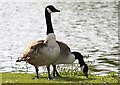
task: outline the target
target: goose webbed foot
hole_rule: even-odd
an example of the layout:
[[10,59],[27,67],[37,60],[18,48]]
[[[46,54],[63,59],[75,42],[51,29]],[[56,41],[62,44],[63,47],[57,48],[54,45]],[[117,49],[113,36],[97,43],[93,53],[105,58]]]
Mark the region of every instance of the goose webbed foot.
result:
[[[56,72],[56,76],[59,77],[63,77],[59,75],[60,74]],[[53,77],[55,77],[55,73],[53,71]]]
[[58,74],[57,75],[59,77],[63,77]]
[[35,77],[38,79],[39,79],[39,76]]
[[50,76],[49,75],[48,80],[52,80],[54,79]]
[[40,79],[38,78],[40,77],[36,77],[36,76],[31,79],[36,80]]

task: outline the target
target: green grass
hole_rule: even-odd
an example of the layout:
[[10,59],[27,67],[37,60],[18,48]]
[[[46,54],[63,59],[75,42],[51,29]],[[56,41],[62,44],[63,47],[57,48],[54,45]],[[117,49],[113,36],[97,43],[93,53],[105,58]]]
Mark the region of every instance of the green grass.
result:
[[54,85],[56,83],[64,83],[64,85],[71,85],[70,83],[74,84],[72,85],[77,85],[79,83],[83,84],[98,83],[105,83],[103,84],[112,83],[116,84],[120,83],[120,77],[116,76],[115,73],[111,73],[106,76],[102,77],[103,76],[97,76],[89,74],[89,78],[86,78],[82,72],[62,72],[59,74],[63,77],[54,77],[53,80],[48,80],[47,78],[47,74],[43,73],[45,74],[38,75],[41,77],[38,79],[33,79],[35,76],[35,74],[18,73],[1,73],[0,72],[0,76],[2,74],[2,83],[5,83],[5,85],[15,84],[16,85],[19,83],[19,84],[22,83],[21,85],[25,85],[23,84],[27,85],[24,83],[30,83],[28,84],[33,83],[52,83],[52,85]]

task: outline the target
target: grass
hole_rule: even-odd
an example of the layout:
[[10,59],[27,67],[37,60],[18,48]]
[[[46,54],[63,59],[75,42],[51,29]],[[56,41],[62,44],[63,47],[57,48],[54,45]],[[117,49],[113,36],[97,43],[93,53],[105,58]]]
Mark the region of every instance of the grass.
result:
[[82,72],[62,72],[59,74],[63,77],[54,77],[53,80],[48,80],[47,78],[47,74],[43,73],[45,74],[41,74],[39,79],[33,79],[35,76],[35,74],[18,73],[17,73],[9,73],[11,72],[7,73],[0,73],[0,75],[2,74],[2,83],[5,83],[2,85],[21,85],[19,84],[24,85],[28,84],[30,85],[31,82],[31,85],[34,83],[34,84],[41,83],[40,85],[43,83],[47,83],[47,84],[51,83],[52,85],[56,84],[54,85],[62,83],[65,85],[78,85],[78,83],[85,84],[85,85],[88,84],[96,83],[97,84],[101,83],[106,84],[114,84],[118,85],[116,84],[120,83],[120,77],[116,76],[115,73],[111,73],[106,76],[102,77],[103,76],[97,76],[89,74],[89,78],[86,78],[83,74]]

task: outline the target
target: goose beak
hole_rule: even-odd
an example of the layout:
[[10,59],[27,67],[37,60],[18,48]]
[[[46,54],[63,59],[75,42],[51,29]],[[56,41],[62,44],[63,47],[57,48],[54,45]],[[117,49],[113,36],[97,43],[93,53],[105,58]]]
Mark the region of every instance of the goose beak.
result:
[[55,11],[58,12],[60,12],[60,10]]
[[55,8],[53,8],[55,9],[51,11],[56,12],[60,12],[60,10],[59,10]]
[[88,78],[88,66],[86,64],[82,66],[81,69],[87,78]]
[[60,12],[60,10],[55,9],[54,12]]
[[88,79],[88,75],[86,71],[85,75]]

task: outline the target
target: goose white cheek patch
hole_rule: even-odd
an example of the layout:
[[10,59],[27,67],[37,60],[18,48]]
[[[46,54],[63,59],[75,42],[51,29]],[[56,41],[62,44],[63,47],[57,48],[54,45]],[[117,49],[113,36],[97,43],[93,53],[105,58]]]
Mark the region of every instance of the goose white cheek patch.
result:
[[47,9],[48,13],[52,13],[52,12],[48,7]]

